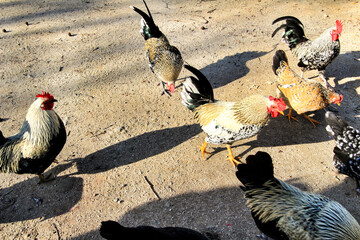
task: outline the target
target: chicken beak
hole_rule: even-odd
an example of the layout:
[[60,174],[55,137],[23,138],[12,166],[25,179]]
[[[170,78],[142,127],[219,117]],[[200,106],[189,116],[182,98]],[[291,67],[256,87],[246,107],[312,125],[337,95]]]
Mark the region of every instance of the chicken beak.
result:
[[58,102],[58,100],[54,99],[53,98],[52,102]]
[[281,114],[284,115],[284,112],[282,111],[277,111]]
[[336,104],[339,106],[342,104],[339,102]]

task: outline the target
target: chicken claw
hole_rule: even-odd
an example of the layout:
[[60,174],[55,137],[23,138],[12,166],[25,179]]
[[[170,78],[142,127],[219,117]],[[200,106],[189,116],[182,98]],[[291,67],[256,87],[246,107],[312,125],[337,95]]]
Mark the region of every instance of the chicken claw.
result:
[[199,146],[199,147],[201,150],[202,156],[205,161],[206,159],[204,154],[206,153],[207,154],[211,154],[211,153],[206,151],[207,143],[205,140],[202,146]]
[[228,156],[227,160],[230,160],[234,167],[236,167],[236,165],[241,164],[242,164],[242,162],[237,160],[240,160],[240,157],[234,157],[232,152],[231,147],[229,144],[226,144],[228,151],[228,155],[226,156]]
[[294,117],[292,115],[292,108],[290,108],[289,111],[290,112],[286,115],[288,118],[290,122],[290,119],[292,119],[296,121],[299,121]]

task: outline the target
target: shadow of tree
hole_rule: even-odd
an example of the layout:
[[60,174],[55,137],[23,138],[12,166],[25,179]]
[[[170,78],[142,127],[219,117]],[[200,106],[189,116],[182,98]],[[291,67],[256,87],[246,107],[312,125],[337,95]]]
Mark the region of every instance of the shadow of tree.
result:
[[[82,178],[75,177],[61,176],[50,182],[39,185],[36,185],[37,177],[32,178],[26,181],[19,183],[7,188],[0,189],[0,223],[7,223],[27,220],[31,219],[42,218],[46,219],[61,215],[69,211],[81,198],[83,190],[83,182]],[[52,200],[56,198],[56,202]]]
[[201,129],[197,123],[192,125],[187,125],[179,127],[163,129],[145,133],[118,143],[91,154],[81,159],[76,159],[72,161],[76,164],[78,170],[79,171],[73,174],[93,174],[106,171],[121,166],[129,164],[160,154],[173,148],[192,137],[200,133]]
[[246,65],[247,62],[260,57],[268,53],[263,51],[246,51],[248,52],[238,53],[232,56],[228,56],[216,62],[205,67],[200,70],[209,80],[214,89],[224,86],[246,75],[250,70]]

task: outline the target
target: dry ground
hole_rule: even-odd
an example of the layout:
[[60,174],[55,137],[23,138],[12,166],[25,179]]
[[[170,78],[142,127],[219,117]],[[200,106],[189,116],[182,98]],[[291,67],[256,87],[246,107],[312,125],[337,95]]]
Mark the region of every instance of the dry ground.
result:
[[[202,231],[209,230],[218,233],[222,239],[254,239],[258,231],[249,213],[232,166],[226,159],[226,149],[222,146],[213,146],[216,153],[204,162],[196,146],[201,144],[205,136],[189,111],[182,106],[178,87],[173,97],[161,96],[158,81],[147,66],[142,38],[139,33],[140,17],[130,9],[129,4],[144,9],[142,1],[46,0],[1,0],[0,5],[0,29],[7,29],[0,32],[0,117],[9,119],[0,123],[0,130],[7,136],[14,134],[19,130],[29,106],[41,90],[51,92],[59,101],[54,108],[66,124],[68,140],[58,159],[48,170],[57,174],[56,180],[37,186],[37,177],[33,175],[0,174],[0,239],[100,239],[98,232],[101,221],[110,219],[118,221],[125,225],[182,226]],[[359,65],[360,53],[360,1],[247,1],[229,0],[225,1],[197,0],[171,1],[147,0],[155,21],[171,42],[178,47],[187,63],[201,69],[211,82],[217,99],[236,100],[252,94],[275,95],[274,76],[270,67],[274,49],[286,49],[292,66],[296,63],[285,45],[280,42],[280,33],[272,40],[271,33],[276,28],[270,24],[275,18],[285,15],[295,15],[303,21],[308,38],[315,38],[324,30],[334,25],[336,19],[344,20],[341,54],[328,68],[326,73],[332,85],[345,97],[342,105],[335,109],[353,125],[360,127],[360,69]],[[329,138],[324,127],[324,110],[319,112],[313,117],[323,123],[316,128],[300,116],[298,122],[290,122],[284,117],[274,118],[258,136],[236,143],[233,150],[236,155],[246,156],[260,150],[269,152],[274,160],[276,176],[303,189],[323,194],[342,203],[360,221],[359,198],[355,195],[355,182],[344,176],[333,177],[332,150],[335,142]],[[159,201],[147,182],[146,176],[162,200]],[[184,69],[180,78],[190,74]],[[306,76],[313,76],[317,72],[309,72]]]

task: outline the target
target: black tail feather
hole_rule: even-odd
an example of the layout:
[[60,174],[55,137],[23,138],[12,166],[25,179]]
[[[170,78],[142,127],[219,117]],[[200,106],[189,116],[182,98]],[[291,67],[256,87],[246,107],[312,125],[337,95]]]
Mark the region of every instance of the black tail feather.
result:
[[288,60],[286,55],[284,51],[282,50],[278,50],[273,57],[273,63],[272,67],[273,71],[275,74],[276,76],[277,74],[277,69],[281,68],[280,67],[281,60],[282,61],[283,61],[287,63],[288,63]]
[[300,20],[295,17],[291,16],[283,16],[285,17],[276,18],[278,19],[274,20],[272,24],[274,24],[280,21],[285,20],[286,20],[286,23],[276,28],[272,35],[273,38],[277,32],[281,29],[285,28],[285,32],[282,37],[284,41],[288,44],[290,48],[294,48],[296,45],[300,43],[308,40],[305,36],[303,25]]
[[261,186],[267,181],[274,178],[274,174],[272,160],[269,154],[265,152],[258,151],[255,155],[251,155],[246,158],[246,164],[238,164],[237,169],[236,176],[245,187],[247,190]]
[[349,126],[347,122],[342,119],[334,114],[333,112],[327,111],[325,115],[325,119],[328,125],[327,127],[326,125],[326,129],[329,135],[330,135],[334,138],[341,134],[346,127]]
[[148,27],[147,32],[148,33],[144,33],[144,36],[145,40],[146,40],[151,37],[160,37],[162,34],[160,30],[156,25],[153,19],[150,11],[145,1],[146,0],[143,0],[143,1],[148,12],[148,16],[146,13],[139,9],[133,6],[131,6],[132,9],[139,14],[140,14],[146,23],[147,27]]
[[210,102],[214,102],[214,96],[212,87],[210,83],[204,75],[197,69],[193,67],[188,65],[184,65],[184,67],[194,74],[197,78],[192,77],[188,77],[183,84],[183,89],[181,95],[183,100],[183,104],[192,110],[199,106]]

